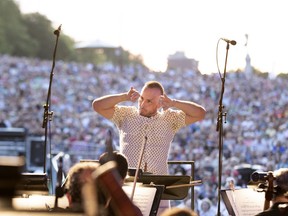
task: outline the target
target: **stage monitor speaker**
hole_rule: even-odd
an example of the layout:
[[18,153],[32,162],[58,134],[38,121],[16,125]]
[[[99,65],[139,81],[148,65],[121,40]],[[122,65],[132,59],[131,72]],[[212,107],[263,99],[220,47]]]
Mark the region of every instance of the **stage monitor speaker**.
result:
[[3,141],[24,141],[26,137],[26,130],[23,128],[0,128],[0,140]]
[[15,191],[17,195],[24,195],[22,194],[31,195],[36,195],[34,194],[43,195],[48,195],[49,193],[48,182],[48,178],[46,174],[47,173],[22,173],[21,176],[19,183],[17,184],[16,189]]
[[24,156],[25,152],[26,140],[26,130],[23,128],[0,128],[0,156]]
[[24,157],[6,156],[0,156],[0,197],[13,197],[16,186],[20,180],[20,176],[24,165],[25,163]]
[[26,155],[26,167],[28,172],[34,172],[38,170],[43,170],[44,166],[44,150],[45,146],[44,139],[41,137],[29,137],[27,138]]

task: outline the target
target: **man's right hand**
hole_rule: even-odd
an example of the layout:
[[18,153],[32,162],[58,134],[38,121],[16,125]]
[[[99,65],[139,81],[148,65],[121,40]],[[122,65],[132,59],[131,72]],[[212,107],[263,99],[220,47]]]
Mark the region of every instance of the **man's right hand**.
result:
[[135,102],[137,101],[140,96],[140,93],[133,87],[131,87],[127,94],[130,101]]

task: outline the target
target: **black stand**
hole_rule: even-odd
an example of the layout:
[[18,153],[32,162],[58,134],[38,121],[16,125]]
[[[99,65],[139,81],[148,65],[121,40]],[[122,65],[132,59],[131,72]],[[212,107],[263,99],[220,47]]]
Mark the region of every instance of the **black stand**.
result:
[[[164,185],[165,187],[164,191],[161,198],[163,200],[181,200],[185,198],[188,194],[189,187],[195,186],[197,184],[190,184],[190,176],[170,175],[143,175],[137,178],[137,182],[140,182],[147,185]],[[131,182],[135,180],[135,177],[129,177],[125,179],[125,182]]]
[[216,130],[219,131],[219,157],[218,166],[219,164],[218,173],[218,208],[217,215],[220,216],[220,203],[221,195],[220,197],[221,192],[222,178],[221,180],[222,172],[222,159],[223,139],[223,116],[225,119],[225,124],[226,122],[226,117],[227,113],[225,112],[224,114],[223,111],[224,107],[222,103],[225,87],[226,70],[228,54],[229,46],[229,42],[227,42],[226,51],[225,63],[224,70],[224,74],[222,78],[221,76],[222,86],[221,93],[219,101],[219,108],[217,122],[217,126]]
[[55,65],[56,52],[58,44],[58,41],[61,29],[61,25],[60,25],[57,30],[53,31],[56,36],[56,42],[53,55],[53,60],[52,67],[50,75],[50,79],[48,91],[47,97],[46,104],[43,105],[44,109],[43,121],[42,128],[45,128],[45,132],[44,149],[44,153],[43,158],[44,156],[44,162],[43,173],[46,173],[46,160],[47,142],[47,126],[48,120],[51,121],[52,119],[53,111],[49,111],[49,105],[51,94],[51,89],[54,72],[53,72]]
[[57,183],[55,191],[55,196],[54,209],[57,209],[58,207],[58,198],[64,197],[63,196],[64,194],[64,190],[62,186],[62,182],[63,168],[63,159],[61,156],[59,159],[59,163],[57,175]]

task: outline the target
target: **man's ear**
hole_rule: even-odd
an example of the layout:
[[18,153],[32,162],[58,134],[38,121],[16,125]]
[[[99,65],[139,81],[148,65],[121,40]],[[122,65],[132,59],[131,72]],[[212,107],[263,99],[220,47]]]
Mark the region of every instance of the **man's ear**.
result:
[[161,97],[159,97],[157,108],[160,109],[162,108],[162,102],[163,98]]

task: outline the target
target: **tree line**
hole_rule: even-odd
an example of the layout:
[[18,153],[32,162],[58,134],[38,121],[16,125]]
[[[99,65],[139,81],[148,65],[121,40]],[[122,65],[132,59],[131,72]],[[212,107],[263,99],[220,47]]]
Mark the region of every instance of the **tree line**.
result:
[[[17,4],[12,0],[0,0],[0,54],[7,54],[12,56],[36,58],[47,60],[51,60],[55,46],[56,35],[52,33],[56,30],[52,26],[52,22],[45,16],[39,13],[22,14]],[[75,47],[76,42],[70,36],[66,35],[61,32],[59,39],[58,37],[57,56],[57,60],[82,62],[85,63],[89,62],[98,65],[104,63],[110,62],[115,65],[118,65],[120,68],[128,65],[137,68],[141,67],[148,69],[143,63],[143,59],[141,55],[134,55],[128,51],[124,50],[121,46],[114,49],[102,49],[100,52],[90,48],[76,50]],[[259,75],[268,77],[268,73],[264,73],[253,68],[253,72]],[[278,74],[278,77],[288,79],[288,72]]]
[[[7,0],[3,1],[0,1],[0,53],[9,55],[23,57],[21,56],[32,57],[36,57],[42,59],[51,59],[55,43],[55,35],[53,34],[54,30],[51,21],[44,16],[38,13],[22,14],[17,4],[12,0]],[[73,52],[75,41],[70,37],[61,33],[61,37],[59,37],[57,53],[57,58],[64,60],[76,60],[75,52]]]
[[[50,60],[54,51],[56,40],[56,36],[52,33],[56,30],[52,26],[52,22],[45,16],[39,13],[22,14],[17,4],[12,0],[0,0],[0,54],[7,54],[12,56],[36,58]],[[145,67],[141,56],[136,56],[132,54],[120,47],[115,50],[108,49],[103,52],[95,52],[88,49],[76,52],[74,39],[67,35],[61,33],[58,39],[57,54],[57,60],[83,62],[89,62],[99,64],[109,61],[116,64],[123,66],[128,64],[141,65]]]

